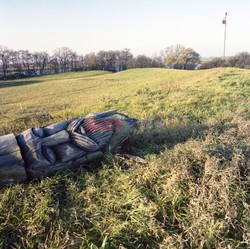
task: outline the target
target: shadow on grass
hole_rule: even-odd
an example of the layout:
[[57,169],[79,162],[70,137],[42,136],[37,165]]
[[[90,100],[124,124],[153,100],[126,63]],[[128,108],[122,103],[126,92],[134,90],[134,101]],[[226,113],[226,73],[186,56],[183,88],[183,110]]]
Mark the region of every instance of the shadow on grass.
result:
[[44,82],[40,80],[27,80],[29,81],[25,80],[26,81],[21,80],[23,81],[14,81],[0,82],[0,89],[4,88],[15,87],[30,85]]
[[213,133],[220,134],[225,132],[226,130],[237,126],[235,125],[225,125],[219,124],[213,125],[195,124],[190,125],[181,125],[169,127],[164,128],[160,130],[153,130],[138,132],[132,135],[131,140],[131,145],[130,152],[136,155],[142,156],[143,157],[149,154],[158,154],[162,152],[165,148],[171,149],[176,145],[180,143],[184,143],[191,139],[204,138],[209,131]]

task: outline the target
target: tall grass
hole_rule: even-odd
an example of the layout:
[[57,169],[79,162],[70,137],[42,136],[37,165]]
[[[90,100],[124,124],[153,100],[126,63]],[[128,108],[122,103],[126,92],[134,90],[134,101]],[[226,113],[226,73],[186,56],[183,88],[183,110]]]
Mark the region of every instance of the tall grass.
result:
[[79,169],[64,171],[52,177],[28,184],[16,184],[0,191],[0,244],[2,248],[229,248],[246,248],[250,245],[249,192],[250,152],[250,70],[222,68],[204,71],[181,71],[161,69],[142,69],[130,70],[115,74],[104,72],[69,73],[55,76],[48,76],[0,83],[0,135],[12,132],[17,133],[31,126],[40,126],[96,111],[114,108],[140,120],[163,120],[163,129],[133,132],[130,137],[131,147],[125,152],[143,158],[142,162],[127,158],[121,150],[118,154],[108,155],[100,162],[94,162]]

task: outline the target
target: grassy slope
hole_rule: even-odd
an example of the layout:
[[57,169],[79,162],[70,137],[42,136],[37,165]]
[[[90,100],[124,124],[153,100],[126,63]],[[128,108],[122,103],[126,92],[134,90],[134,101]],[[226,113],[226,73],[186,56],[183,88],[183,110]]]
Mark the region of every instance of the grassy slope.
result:
[[[115,108],[139,119],[164,119],[164,130],[140,132],[131,135],[133,153],[146,159],[146,164],[132,163],[121,156],[107,156],[103,162],[102,167],[92,164],[92,171],[65,172],[29,185],[15,185],[0,191],[0,244],[26,248],[77,248],[100,247],[103,241],[112,248],[155,248],[245,248],[250,241],[249,196],[247,190],[249,186],[250,82],[250,70],[224,68],[204,71],[180,71],[160,69],[142,69],[130,70],[115,74],[104,72],[69,73],[0,83],[0,135],[20,131],[31,126],[39,126],[100,110]],[[128,171],[121,166],[130,167]]]

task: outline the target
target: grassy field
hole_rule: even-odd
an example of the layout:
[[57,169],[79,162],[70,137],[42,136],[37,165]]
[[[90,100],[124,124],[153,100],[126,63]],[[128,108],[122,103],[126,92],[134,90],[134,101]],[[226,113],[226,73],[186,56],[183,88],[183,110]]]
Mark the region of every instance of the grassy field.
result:
[[7,248],[146,248],[247,248],[250,244],[250,198],[249,194],[250,182],[250,70],[222,68],[203,71],[182,71],[162,69],[138,69],[125,71],[115,74],[101,71],[73,73],[39,77],[22,80],[0,82],[0,135],[12,132],[17,133],[31,126],[41,126],[97,111],[116,109],[140,120],[164,120],[163,130],[146,130],[131,134],[131,153],[144,159],[143,163],[131,161],[122,154],[107,155],[101,163],[96,162],[85,168],[62,172],[52,177],[28,184],[16,184],[0,191],[0,248]]

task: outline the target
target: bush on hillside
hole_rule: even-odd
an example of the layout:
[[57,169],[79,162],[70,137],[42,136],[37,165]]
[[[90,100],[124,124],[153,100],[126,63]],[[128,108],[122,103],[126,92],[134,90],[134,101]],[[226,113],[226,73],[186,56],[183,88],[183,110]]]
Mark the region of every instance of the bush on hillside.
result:
[[236,67],[241,68],[250,69],[250,54],[247,52],[243,52],[239,53],[235,56],[231,56],[226,58],[225,60],[221,58],[217,57],[207,61],[205,61],[201,64],[199,65],[197,69],[208,69],[222,67]]

